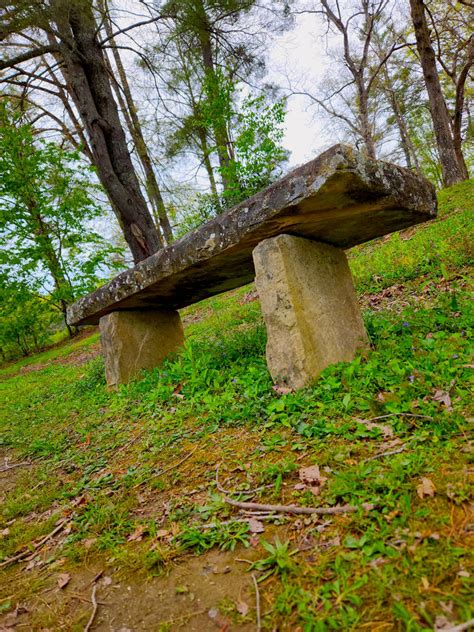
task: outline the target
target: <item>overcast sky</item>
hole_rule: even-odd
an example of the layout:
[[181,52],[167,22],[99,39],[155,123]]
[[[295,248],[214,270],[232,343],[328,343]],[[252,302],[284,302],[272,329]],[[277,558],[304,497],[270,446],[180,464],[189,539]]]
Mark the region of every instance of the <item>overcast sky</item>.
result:
[[[296,16],[294,28],[275,38],[268,52],[268,78],[284,88],[290,87],[294,88],[306,86],[306,90],[312,90],[317,94],[317,85],[323,78],[328,61],[325,54],[326,38],[321,20],[316,15],[306,14]],[[317,110],[308,98],[303,96],[291,96],[288,101],[288,108],[285,122],[286,130],[284,144],[291,151],[290,162],[291,166],[308,161],[321,151],[338,141],[327,127],[321,116],[317,116]]]

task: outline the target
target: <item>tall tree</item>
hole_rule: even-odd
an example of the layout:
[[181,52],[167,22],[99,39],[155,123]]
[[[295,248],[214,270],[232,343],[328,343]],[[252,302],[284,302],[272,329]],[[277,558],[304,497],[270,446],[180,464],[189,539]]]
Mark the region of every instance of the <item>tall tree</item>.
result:
[[473,70],[474,66],[474,6],[470,10],[455,0],[438,0],[430,5],[428,13],[429,20],[434,36],[434,44],[437,61],[441,70],[440,79],[447,106],[450,113],[453,141],[459,165],[467,178],[468,172],[463,152],[463,135],[469,134],[469,130],[463,129],[463,124],[469,98],[473,98],[474,82]]
[[98,217],[102,211],[93,198],[94,188],[90,181],[90,174],[80,161],[77,153],[69,152],[54,144],[36,141],[33,127],[20,121],[16,112],[3,104],[0,108],[0,247],[0,262],[2,273],[20,282],[32,292],[39,294],[52,303],[62,315],[70,335],[71,330],[66,321],[66,307],[79,295],[95,289],[101,269],[105,274],[110,268],[108,260],[115,250],[88,227],[88,222]]
[[378,31],[385,28],[388,13],[393,7],[393,0],[357,0],[345,3],[341,0],[318,0],[313,9],[305,9],[296,13],[310,13],[322,16],[327,26],[328,32],[335,34],[339,47],[331,56],[330,69],[322,85],[318,86],[318,93],[313,89],[298,89],[290,88],[292,94],[301,94],[307,96],[323,110],[330,118],[338,120],[347,133],[358,142],[369,157],[376,158],[379,140],[383,137],[379,124],[379,117],[380,104],[377,95],[377,89],[381,73],[387,61],[394,52],[404,45],[397,33],[394,32],[382,39],[377,37]]
[[154,171],[152,159],[145,140],[137,108],[122,59],[114,36],[113,27],[107,2],[103,0],[101,6],[103,27],[107,37],[107,42],[110,47],[115,65],[116,75],[110,67],[109,72],[113,78],[112,84],[118,101],[122,107],[128,130],[132,139],[145,176],[146,189],[148,197],[154,210],[156,220],[165,238],[168,243],[172,241],[173,235],[162,194]]
[[[163,4],[162,12],[169,18],[166,23],[168,31],[162,35],[162,40],[156,47],[158,61],[162,55],[174,55],[165,82],[168,89],[175,94],[179,92],[183,97],[185,112],[180,126],[174,118],[176,148],[188,140],[198,149],[210,180],[211,188],[216,189],[213,165],[211,154],[215,154],[224,191],[231,189],[235,185],[230,179],[230,164],[235,157],[231,129],[231,110],[223,110],[229,102],[229,90],[233,91],[239,81],[248,79],[251,74],[264,67],[262,38],[258,20],[253,12],[256,0],[184,0],[179,2],[169,0]],[[215,108],[213,114],[204,125],[203,109]],[[251,15],[255,17],[253,24],[249,24]]]
[[[93,0],[50,0],[46,2],[20,0],[5,7],[4,20],[0,29],[0,39],[18,35],[26,42],[21,51],[0,60],[0,70],[13,69],[15,74],[29,75],[28,66],[30,61],[45,55],[52,55],[63,75],[68,95],[74,104],[89,138],[89,144],[100,180],[107,192],[135,261],[139,261],[151,255],[161,247],[162,241],[154,223],[141,190],[130,154],[111,85],[102,43],[99,39],[99,27],[94,12]],[[38,43],[34,38],[35,32],[40,32],[42,40]]]
[[435,52],[433,46],[427,19],[425,4],[423,0],[410,0],[410,8],[418,52],[429,99],[429,103],[442,171],[444,185],[448,186],[467,179],[468,175],[464,162],[458,155],[453,137],[449,112],[446,103],[439,78]]

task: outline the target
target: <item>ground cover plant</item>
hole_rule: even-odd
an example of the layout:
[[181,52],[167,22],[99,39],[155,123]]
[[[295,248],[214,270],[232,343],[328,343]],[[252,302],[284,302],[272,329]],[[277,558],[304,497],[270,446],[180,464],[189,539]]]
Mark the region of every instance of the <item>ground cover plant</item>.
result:
[[[106,388],[96,332],[1,369],[0,493],[2,498],[0,522],[0,623],[6,628],[83,630],[91,620],[93,629],[185,630],[304,630],[448,630],[472,620],[472,526],[470,472],[472,453],[469,375],[472,370],[472,250],[474,183],[470,181],[441,192],[439,219],[354,249],[349,255],[372,347],[350,362],[331,367],[311,387],[295,392],[273,387],[265,363],[265,332],[254,286],[212,298],[184,311],[187,348],[161,366],[114,392]],[[274,505],[296,505],[309,513],[274,511]]]

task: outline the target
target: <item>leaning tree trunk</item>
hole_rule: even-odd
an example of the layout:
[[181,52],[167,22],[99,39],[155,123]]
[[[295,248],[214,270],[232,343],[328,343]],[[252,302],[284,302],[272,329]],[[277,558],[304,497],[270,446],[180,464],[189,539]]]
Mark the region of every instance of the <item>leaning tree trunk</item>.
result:
[[129,118],[129,130],[135,145],[136,150],[145,174],[147,192],[150,199],[156,208],[158,217],[159,224],[167,242],[170,243],[173,239],[173,235],[171,225],[167,214],[166,209],[156,176],[153,169],[151,158],[146,145],[136,107],[121,58],[118,50],[115,45],[112,26],[108,16],[106,7],[104,5],[104,27],[109,41],[112,46],[112,52],[117,70],[121,88],[126,102]]
[[437,71],[435,55],[426,18],[425,8],[423,0],[410,0],[411,15],[414,27],[417,47],[429,100],[431,114],[442,171],[443,182],[446,187],[466,179],[467,175],[457,155],[452,136],[450,117],[442,91]]
[[125,134],[120,121],[117,105],[114,99],[103,53],[97,37],[98,30],[90,2],[70,3],[66,13],[62,8],[62,3],[58,1],[55,25],[59,39],[60,56],[69,91],[90,139],[90,145],[99,178],[107,192],[135,262],[139,262],[159,250],[161,243],[150,213],[140,188],[137,176],[127,146]]

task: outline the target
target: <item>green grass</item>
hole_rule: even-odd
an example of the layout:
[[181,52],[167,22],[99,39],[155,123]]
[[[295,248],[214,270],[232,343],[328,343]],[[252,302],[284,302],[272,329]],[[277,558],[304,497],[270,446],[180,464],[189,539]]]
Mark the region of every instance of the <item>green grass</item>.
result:
[[[0,541],[0,558],[7,559],[53,529],[57,517],[68,516],[70,529],[58,548],[51,551],[48,565],[60,557],[71,572],[96,558],[121,570],[125,577],[163,574],[174,563],[185,564],[189,550],[199,555],[216,546],[225,550],[246,549],[254,537],[236,509],[224,502],[216,483],[216,466],[220,463],[220,483],[239,500],[319,506],[350,504],[358,508],[354,514],[318,518],[279,516],[266,523],[250,570],[256,574],[265,604],[263,628],[313,631],[365,629],[432,630],[448,606],[450,620],[461,623],[473,616],[469,606],[469,555],[465,509],[471,493],[467,471],[472,393],[469,389],[473,311],[469,285],[474,195],[472,181],[440,193],[440,219],[408,233],[353,249],[350,258],[372,347],[351,362],[330,367],[311,387],[282,396],[274,390],[265,364],[265,332],[258,302],[252,299],[252,286],[210,299],[185,311],[187,347],[168,362],[115,392],[106,389],[101,358],[77,365],[67,357],[97,343],[97,334],[3,368],[0,447],[18,461],[28,459],[33,466],[17,470],[1,506],[0,528],[9,531]],[[39,587],[14,566],[8,567],[5,594],[13,609],[17,599],[32,599]],[[299,485],[298,468],[317,463],[326,480],[317,495]],[[77,614],[59,614],[53,622],[49,613],[49,628],[77,625]],[[434,496],[419,496],[423,478],[435,486]],[[21,372],[27,364],[43,364],[34,371]],[[34,621],[39,625],[43,611],[40,607]],[[236,623],[245,620],[234,610]]]

